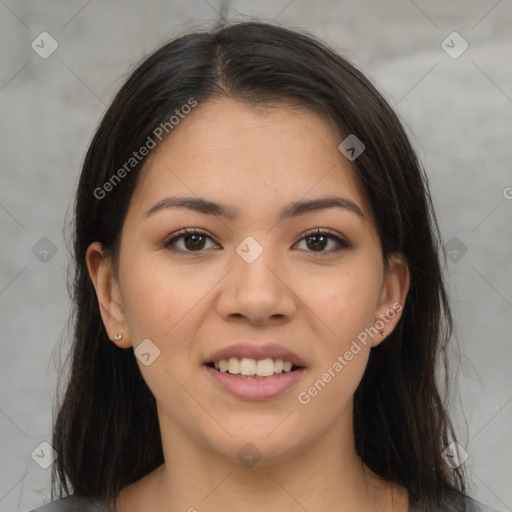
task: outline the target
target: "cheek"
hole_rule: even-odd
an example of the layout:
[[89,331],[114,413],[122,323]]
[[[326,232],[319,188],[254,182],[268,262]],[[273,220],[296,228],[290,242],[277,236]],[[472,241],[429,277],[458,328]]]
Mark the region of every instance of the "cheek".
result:
[[323,323],[329,338],[333,339],[333,345],[339,350],[360,332],[374,323],[376,308],[380,298],[382,282],[382,275],[379,269],[379,264],[366,257],[349,266],[330,273],[314,283],[310,282],[308,286],[309,291],[305,292],[311,308]]
[[[152,362],[147,366],[140,360],[138,364],[144,379],[155,396],[164,402],[171,397],[170,403],[179,404],[176,410],[183,411],[189,407],[193,407],[179,383],[185,383],[190,377],[189,369],[191,352],[190,341],[200,322],[197,312],[198,303],[215,281],[212,277],[209,282],[205,274],[204,279],[194,278],[190,273],[148,257],[145,258],[141,257],[127,258],[124,263],[127,270],[122,281],[125,316],[133,346],[136,348],[143,340],[148,339],[158,348],[152,348]],[[153,359],[153,353],[159,355]]]
[[150,259],[139,258],[127,259],[124,263],[127,270],[121,278],[126,319],[130,333],[135,345],[140,339],[149,338],[160,342],[174,331],[174,325],[178,323],[201,297],[201,290],[191,284],[191,281],[176,269],[172,269]]
[[307,417],[322,417],[326,422],[335,421],[336,417],[344,410],[357,388],[364,374],[371,348],[365,329],[373,325],[375,318],[375,311],[380,295],[381,276],[378,271],[378,264],[373,267],[367,260],[364,265],[356,266],[333,275],[320,286],[315,287],[316,292],[310,294],[311,308],[320,320],[320,330],[315,364],[312,368],[303,388],[299,390],[297,400]]
[[331,425],[337,416],[343,412],[353,396],[363,376],[369,356],[369,351],[363,348],[358,354],[352,356],[350,362],[345,357],[345,350],[335,354],[329,362],[323,366],[315,368],[309,378],[305,379],[305,386],[300,389],[297,395],[297,401],[302,412],[310,418],[317,418],[322,417],[322,423]]

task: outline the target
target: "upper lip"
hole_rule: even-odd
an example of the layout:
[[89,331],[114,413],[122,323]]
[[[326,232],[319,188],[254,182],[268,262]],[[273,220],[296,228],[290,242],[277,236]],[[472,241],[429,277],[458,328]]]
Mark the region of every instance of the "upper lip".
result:
[[269,358],[275,360],[279,359],[290,362],[294,365],[304,367],[306,363],[297,354],[283,346],[275,344],[261,344],[239,343],[221,349],[211,354],[203,363],[206,364],[222,360],[228,360],[232,357],[243,358],[243,357],[258,360]]

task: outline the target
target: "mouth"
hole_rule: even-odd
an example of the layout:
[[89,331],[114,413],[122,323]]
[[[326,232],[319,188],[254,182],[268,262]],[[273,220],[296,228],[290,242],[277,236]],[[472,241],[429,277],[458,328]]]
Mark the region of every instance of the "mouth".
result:
[[247,379],[260,380],[278,377],[284,374],[292,373],[305,368],[304,366],[295,365],[291,362],[280,359],[275,359],[267,358],[258,360],[250,358],[240,358],[232,357],[228,359],[222,359],[205,363],[204,365],[220,373],[224,373],[231,376],[242,379]]
[[245,358],[233,358],[207,362],[202,365],[209,379],[221,390],[239,399],[246,401],[263,401],[277,399],[297,386],[307,371],[305,367],[292,364],[290,361],[267,359],[257,360]]
[[269,400],[284,396],[304,378],[307,372],[306,360],[285,346],[269,343],[256,343],[248,341],[225,347],[207,356],[203,361],[202,366],[211,382],[220,389],[242,400]]

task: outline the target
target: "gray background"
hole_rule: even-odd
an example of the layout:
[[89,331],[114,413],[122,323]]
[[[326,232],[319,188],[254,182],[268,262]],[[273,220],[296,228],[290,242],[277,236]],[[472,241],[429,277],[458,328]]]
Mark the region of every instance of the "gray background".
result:
[[[512,348],[512,239],[511,235],[512,191],[512,77],[512,0],[450,1],[334,1],[278,0],[261,2],[235,1],[230,5],[228,18],[274,20],[286,26],[304,28],[333,46],[366,71],[405,121],[427,171],[443,237],[449,248],[448,270],[461,359],[453,358],[453,369],[458,372],[458,387],[449,398],[462,445],[469,454],[465,464],[473,483],[471,495],[504,511],[512,509],[512,407],[511,364]],[[58,339],[64,335],[69,309],[66,281],[68,254],[63,235],[64,224],[70,217],[73,196],[85,150],[105,108],[129,72],[143,56],[167,40],[191,29],[207,28],[219,17],[220,1],[30,1],[0,0],[0,67],[1,151],[0,221],[2,232],[0,290],[1,332],[0,387],[0,511],[26,510],[48,501],[50,469],[40,468],[30,455],[42,441],[51,441],[51,414],[57,375],[54,358]],[[45,30],[60,44],[50,58],[42,59],[31,47],[31,42]],[[455,30],[470,44],[458,58],[450,57],[440,44]],[[45,255],[33,247],[46,236],[58,251]],[[447,39],[453,52],[462,48],[460,40]]]

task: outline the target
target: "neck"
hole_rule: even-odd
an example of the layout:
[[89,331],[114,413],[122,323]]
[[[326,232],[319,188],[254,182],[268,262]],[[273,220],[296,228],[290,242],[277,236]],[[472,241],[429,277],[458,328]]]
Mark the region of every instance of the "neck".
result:
[[351,414],[335,423],[329,430],[315,437],[314,441],[305,442],[284,454],[271,457],[262,457],[254,466],[244,466],[240,461],[227,458],[212,450],[206,450],[204,439],[200,445],[173,422],[169,421],[161,413],[160,417],[165,463],[147,477],[127,488],[118,501],[118,512],[129,512],[137,510],[175,512],[207,510],[211,512],[224,512],[235,504],[243,504],[244,512],[260,512],[265,509],[292,512],[302,509],[313,512],[352,511],[406,512],[408,508],[407,490],[381,480],[363,464],[355,450]]

